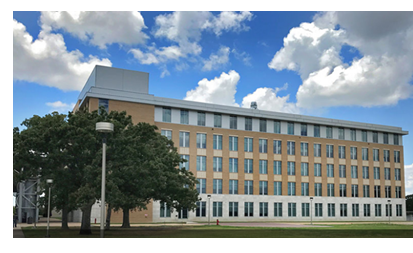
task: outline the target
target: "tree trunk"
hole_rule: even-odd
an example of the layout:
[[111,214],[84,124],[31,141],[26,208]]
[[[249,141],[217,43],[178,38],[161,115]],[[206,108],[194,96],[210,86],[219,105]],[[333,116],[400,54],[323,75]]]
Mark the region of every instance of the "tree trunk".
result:
[[107,211],[106,224],[106,230],[109,230],[110,228],[111,211],[111,205],[109,202]]
[[80,233],[78,234],[92,234],[90,221],[91,217],[91,210],[93,203],[92,204],[88,204],[84,206],[81,208],[82,212],[82,220],[81,224]]
[[61,228],[64,229],[69,229],[68,224],[68,216],[69,210],[67,206],[65,205],[62,210],[62,219]]
[[123,210],[123,222],[121,227],[124,228],[130,228],[129,215],[129,209],[127,208],[122,208]]

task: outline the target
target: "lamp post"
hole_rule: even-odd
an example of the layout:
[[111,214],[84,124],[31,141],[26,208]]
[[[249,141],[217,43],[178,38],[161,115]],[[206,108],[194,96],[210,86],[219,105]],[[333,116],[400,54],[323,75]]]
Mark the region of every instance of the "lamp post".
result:
[[388,211],[389,223],[390,226],[390,222],[391,210],[391,203],[390,205],[391,201],[390,199],[386,202],[388,202],[388,209],[387,207]]
[[97,123],[96,124],[96,130],[99,132],[103,133],[102,141],[103,145],[102,154],[102,173],[101,194],[101,208],[100,229],[100,237],[103,238],[104,236],[104,231],[105,209],[105,196],[106,166],[106,134],[114,131],[114,124],[107,122],[99,122]]
[[207,195],[208,201],[208,225],[210,225],[210,201],[211,195]]
[[310,204],[311,202],[310,207],[310,212],[311,226],[312,224],[312,203],[313,197],[310,197]]
[[53,179],[47,179],[46,181],[48,185],[49,183],[49,188],[48,205],[47,222],[47,233],[46,237],[50,237],[49,231],[50,215],[50,206],[51,190],[51,186],[53,182]]

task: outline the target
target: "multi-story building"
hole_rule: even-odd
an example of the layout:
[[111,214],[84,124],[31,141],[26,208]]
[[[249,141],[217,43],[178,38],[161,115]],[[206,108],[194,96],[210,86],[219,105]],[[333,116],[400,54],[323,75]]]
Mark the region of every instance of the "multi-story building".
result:
[[[251,108],[243,108],[158,97],[148,94],[149,73],[96,66],[80,94],[75,109],[85,107],[96,111],[101,104],[109,110],[125,111],[132,116],[133,122],[146,122],[157,125],[161,134],[173,140],[180,154],[189,162],[180,165],[193,172],[199,182],[197,188],[202,199],[195,212],[187,211],[175,212],[155,201],[148,206],[148,210],[131,213],[131,222],[155,222],[184,220],[195,221],[207,221],[209,213],[211,220],[232,221],[254,221],[258,220],[299,221],[319,220],[386,221],[390,215],[392,220],[405,220],[405,193],[402,136],[409,133],[399,127],[395,127],[267,111]],[[112,215],[112,222],[121,221],[122,213]]]

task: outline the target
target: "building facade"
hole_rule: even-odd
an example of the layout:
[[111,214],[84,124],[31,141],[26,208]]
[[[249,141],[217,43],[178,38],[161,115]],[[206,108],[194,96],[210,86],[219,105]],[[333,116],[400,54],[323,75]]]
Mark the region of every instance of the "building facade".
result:
[[[224,221],[311,221],[386,221],[390,218],[395,221],[406,220],[403,152],[402,137],[409,133],[398,127],[379,125],[267,111],[251,108],[243,108],[158,97],[148,94],[149,73],[96,66],[80,95],[74,110],[83,107],[96,111],[101,104],[108,110],[126,111],[131,116],[134,123],[145,122],[156,125],[161,133],[174,141],[180,155],[188,161],[181,165],[191,171],[199,181],[197,188],[202,200],[197,203],[198,208],[194,212],[184,210],[178,213],[156,201],[150,204],[147,210],[130,213],[131,222],[158,222],[219,220]],[[112,222],[121,222],[122,212],[112,214]]]

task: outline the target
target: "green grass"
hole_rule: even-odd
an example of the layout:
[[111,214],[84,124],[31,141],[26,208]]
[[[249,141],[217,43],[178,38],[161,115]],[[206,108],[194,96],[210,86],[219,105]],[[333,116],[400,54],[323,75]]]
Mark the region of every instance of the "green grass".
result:
[[[112,228],[108,231],[105,231],[105,238],[413,238],[413,226],[409,225],[367,224],[352,224],[350,225],[336,224],[328,227],[296,228],[275,228],[253,227],[208,226],[184,226],[174,227],[135,227],[128,229],[116,228]],[[92,228],[92,235],[79,235],[79,228],[72,228],[68,230],[64,230],[56,228],[50,228],[50,234],[52,238],[96,238],[100,237],[100,232],[98,228]],[[26,238],[38,238],[45,237],[46,233],[46,229],[22,228]]]

